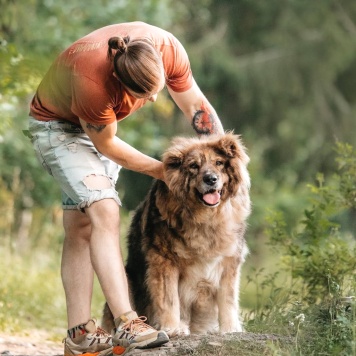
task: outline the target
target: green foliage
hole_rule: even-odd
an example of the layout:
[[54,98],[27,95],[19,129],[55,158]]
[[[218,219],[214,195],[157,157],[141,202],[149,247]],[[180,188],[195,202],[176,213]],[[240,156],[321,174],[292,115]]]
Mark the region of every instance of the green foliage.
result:
[[318,185],[309,186],[313,194],[312,208],[305,210],[299,231],[289,232],[280,212],[269,218],[271,227],[268,233],[271,245],[280,252],[283,251],[283,262],[291,272],[293,278],[301,278],[306,287],[306,293],[311,302],[322,300],[330,294],[337,295],[338,291],[348,278],[356,272],[356,247],[352,245],[348,238],[346,231],[341,232],[337,219],[346,214],[355,213],[346,209],[355,208],[356,166],[356,155],[351,145],[337,143],[339,169],[329,184],[325,184],[323,175],[318,175]]
[[347,144],[343,144],[339,142],[337,145],[336,149],[339,156],[337,159],[339,166],[339,172],[340,170],[338,185],[339,183],[340,195],[341,201],[340,205],[350,208],[356,209],[356,183],[355,179],[356,175],[356,157],[355,150],[352,145]]
[[0,114],[2,118],[0,122],[0,144],[4,139],[4,135],[12,125],[12,121],[14,118],[14,113],[17,112],[20,101],[24,96],[32,92],[37,79],[30,71],[27,61],[21,53],[17,50],[16,46],[1,38],[1,32],[0,35]]
[[311,208],[305,210],[302,222],[293,229],[288,226],[280,212],[270,214],[268,234],[270,247],[280,258],[282,266],[288,273],[280,280],[281,270],[265,274],[263,269],[252,269],[247,279],[248,283],[254,284],[256,288],[256,306],[251,313],[246,314],[248,331],[259,331],[274,330],[280,333],[294,336],[295,340],[292,354],[301,354],[354,355],[356,346],[356,335],[355,331],[356,321],[356,258],[355,233],[342,226],[341,221],[345,221],[344,217],[355,212],[356,162],[356,151],[351,145],[337,142],[336,147],[338,168],[336,173],[327,180],[320,173],[317,178],[317,185],[310,185],[312,197]]

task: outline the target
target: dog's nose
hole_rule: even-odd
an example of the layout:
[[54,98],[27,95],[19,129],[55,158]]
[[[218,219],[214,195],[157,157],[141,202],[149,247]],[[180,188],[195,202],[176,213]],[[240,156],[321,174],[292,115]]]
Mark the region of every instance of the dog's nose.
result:
[[210,185],[214,185],[217,182],[218,178],[216,174],[206,174],[205,176],[204,174],[203,180],[206,184]]

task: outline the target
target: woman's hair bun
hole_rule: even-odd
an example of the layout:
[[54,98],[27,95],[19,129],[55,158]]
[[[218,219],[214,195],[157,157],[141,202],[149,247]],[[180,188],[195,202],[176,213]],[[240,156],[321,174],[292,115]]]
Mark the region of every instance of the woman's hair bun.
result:
[[116,50],[121,54],[126,53],[127,49],[127,44],[128,44],[130,40],[129,36],[125,36],[127,37],[111,37],[108,41],[109,50],[108,48],[108,54],[111,58],[112,54],[112,50]]

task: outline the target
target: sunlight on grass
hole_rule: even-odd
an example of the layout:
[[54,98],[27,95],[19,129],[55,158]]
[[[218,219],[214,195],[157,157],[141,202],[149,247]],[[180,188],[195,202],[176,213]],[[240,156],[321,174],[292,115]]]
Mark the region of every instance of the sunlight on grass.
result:
[[[53,338],[62,340],[67,328],[67,322],[65,297],[60,275],[61,251],[61,242],[51,249],[49,244],[42,243],[36,248],[30,249],[22,255],[14,253],[8,246],[0,246],[0,332],[11,333],[25,333],[33,329],[41,329],[53,332]],[[105,300],[98,281],[95,276],[92,304],[92,316],[100,323],[101,315]],[[121,215],[121,235],[125,236],[129,218],[127,213],[123,211]],[[57,232],[53,236],[47,235],[47,240],[51,241],[51,237],[56,236],[61,229],[61,217],[58,217],[58,226],[52,226],[52,230]],[[125,240],[121,238],[121,245],[124,257],[126,256],[126,245]]]
[[54,263],[48,260],[48,255],[42,254],[37,254],[30,257],[24,258],[14,255],[10,255],[3,250],[0,251],[0,329],[5,332],[14,331],[20,331],[27,328],[60,328],[65,326],[65,314],[64,297],[61,284],[58,266],[60,262]]
[[[36,329],[53,330],[53,333],[59,333],[58,337],[62,339],[67,326],[66,321],[66,309],[64,293],[60,276],[60,256],[50,256],[42,252],[35,252],[29,257],[21,257],[14,255],[10,255],[3,250],[0,250],[0,331],[5,332],[21,332],[26,333],[26,330]],[[92,306],[93,316],[100,321],[101,313],[104,303],[104,299],[97,281],[95,280]]]

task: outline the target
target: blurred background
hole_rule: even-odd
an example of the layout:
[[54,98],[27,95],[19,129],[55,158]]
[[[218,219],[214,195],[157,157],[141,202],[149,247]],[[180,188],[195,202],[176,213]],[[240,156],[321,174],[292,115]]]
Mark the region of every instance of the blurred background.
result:
[[[114,23],[141,20],[171,31],[187,49],[195,79],[216,110],[225,128],[241,135],[251,159],[249,168],[252,180],[251,194],[253,205],[247,236],[251,252],[243,272],[241,304],[247,311],[256,301],[248,286],[250,272],[261,269],[276,270],[278,258],[265,246],[268,242],[266,213],[277,210],[283,212],[287,226],[294,226],[301,217],[310,200],[308,184],[314,184],[317,174],[331,175],[335,166],[335,141],[356,145],[356,2],[352,0],[271,0],[267,1],[245,0],[98,0],[94,1],[32,0],[0,0],[0,293],[0,330],[16,330],[22,325],[55,324],[59,327],[65,327],[64,297],[59,276],[60,256],[63,239],[59,188],[37,163],[30,141],[21,133],[27,126],[29,103],[41,79],[57,55],[74,41],[95,29]],[[159,158],[174,135],[194,136],[193,131],[164,89],[155,104],[151,103],[118,125],[118,136],[146,154]],[[123,238],[133,210],[143,198],[151,183],[150,177],[123,170],[118,187],[123,204],[122,215],[122,234]],[[356,209],[351,207],[342,215],[343,229],[353,236],[356,228]],[[102,305],[102,295],[95,293],[93,306],[99,318]]]

